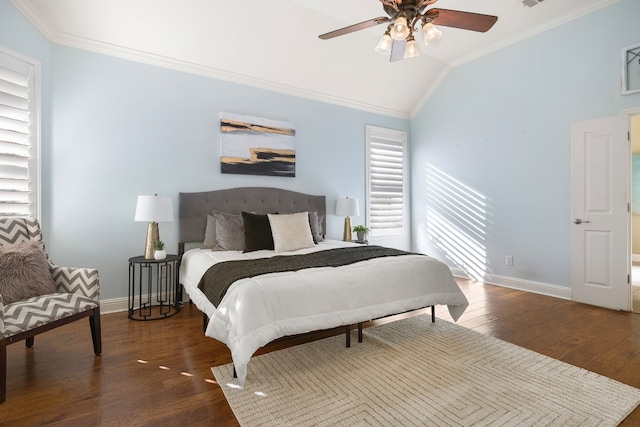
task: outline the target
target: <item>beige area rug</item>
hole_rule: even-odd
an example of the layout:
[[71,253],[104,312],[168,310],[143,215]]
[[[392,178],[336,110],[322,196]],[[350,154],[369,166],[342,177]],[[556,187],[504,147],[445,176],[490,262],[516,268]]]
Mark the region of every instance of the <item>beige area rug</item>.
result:
[[252,358],[244,389],[232,384],[232,364],[211,368],[241,426],[616,426],[640,403],[640,390],[588,371],[439,319],[431,324],[429,316],[420,316],[366,329],[363,343],[352,342],[352,348],[344,348],[344,336],[337,336],[277,351]]

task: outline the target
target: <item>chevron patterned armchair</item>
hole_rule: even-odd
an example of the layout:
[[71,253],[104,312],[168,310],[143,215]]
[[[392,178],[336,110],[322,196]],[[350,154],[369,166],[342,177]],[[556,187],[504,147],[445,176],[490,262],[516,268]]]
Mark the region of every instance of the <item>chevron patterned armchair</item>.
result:
[[[32,348],[35,335],[88,316],[95,355],[101,355],[101,339],[98,270],[91,268],[73,268],[56,266],[49,258],[44,249],[39,222],[34,218],[15,218],[0,218],[0,331],[2,335],[0,342],[0,404],[6,400],[6,380],[7,370],[6,345],[26,339],[26,347]],[[37,270],[43,272],[39,276],[35,276]],[[32,286],[36,281],[39,286]]]

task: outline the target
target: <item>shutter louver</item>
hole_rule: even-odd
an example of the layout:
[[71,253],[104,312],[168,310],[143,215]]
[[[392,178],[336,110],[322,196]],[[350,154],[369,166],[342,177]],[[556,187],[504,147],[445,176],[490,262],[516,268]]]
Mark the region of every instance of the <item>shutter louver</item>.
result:
[[[373,233],[379,232],[384,234],[394,231],[400,232],[404,227],[404,212],[405,208],[404,191],[404,181],[405,145],[400,133],[389,135],[390,131],[376,132],[374,128],[369,135],[368,165],[369,197],[369,216],[368,220],[369,226]],[[398,136],[398,140],[390,137],[390,136]]]
[[[0,65],[0,215],[33,215],[31,205],[30,164],[32,141],[30,129],[31,125],[31,113],[33,90],[32,86],[31,68],[22,62],[19,72]],[[12,65],[16,61],[6,61],[8,57],[0,53],[1,65]]]

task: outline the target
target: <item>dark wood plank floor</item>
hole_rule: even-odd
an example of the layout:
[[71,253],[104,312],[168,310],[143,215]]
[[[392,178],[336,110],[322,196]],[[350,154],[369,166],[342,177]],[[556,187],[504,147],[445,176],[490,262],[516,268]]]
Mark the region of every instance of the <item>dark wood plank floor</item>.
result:
[[[8,346],[7,401],[0,406],[0,424],[15,426],[55,425],[64,426],[154,426],[158,425],[185,426],[210,425],[233,426],[237,423],[210,371],[211,366],[231,362],[227,348],[202,334],[202,316],[195,307],[187,304],[176,317],[148,322],[136,322],[127,319],[126,312],[102,315],[103,353],[101,357],[93,357],[88,321],[76,322],[37,337],[33,349],[26,349],[23,342]],[[640,388],[640,315],[597,308],[567,301],[459,279],[461,286],[471,303],[459,324]],[[341,332],[331,331],[281,341],[269,347],[274,349]],[[636,409],[621,425],[640,426],[640,409]],[[450,319],[446,307],[438,307],[436,313],[440,318]]]

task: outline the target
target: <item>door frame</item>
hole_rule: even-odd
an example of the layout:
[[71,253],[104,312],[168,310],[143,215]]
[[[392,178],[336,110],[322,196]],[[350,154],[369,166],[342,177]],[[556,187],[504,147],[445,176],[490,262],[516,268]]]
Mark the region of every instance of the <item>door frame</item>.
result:
[[[632,120],[634,116],[640,116],[640,106],[637,106],[622,110],[620,110],[619,114],[626,117],[629,142],[629,148],[630,152],[629,157],[631,163],[629,167],[629,174],[627,182],[629,198],[629,203],[633,203],[632,196],[632,183],[633,179],[632,158],[633,150],[631,138]],[[629,235],[628,237],[629,241],[627,246],[628,248],[628,256],[630,268],[629,269],[630,279],[628,284],[628,288],[631,304],[631,310],[633,310],[632,283],[633,275],[632,277],[633,251],[633,214],[631,213],[628,218],[629,224],[628,223]]]

